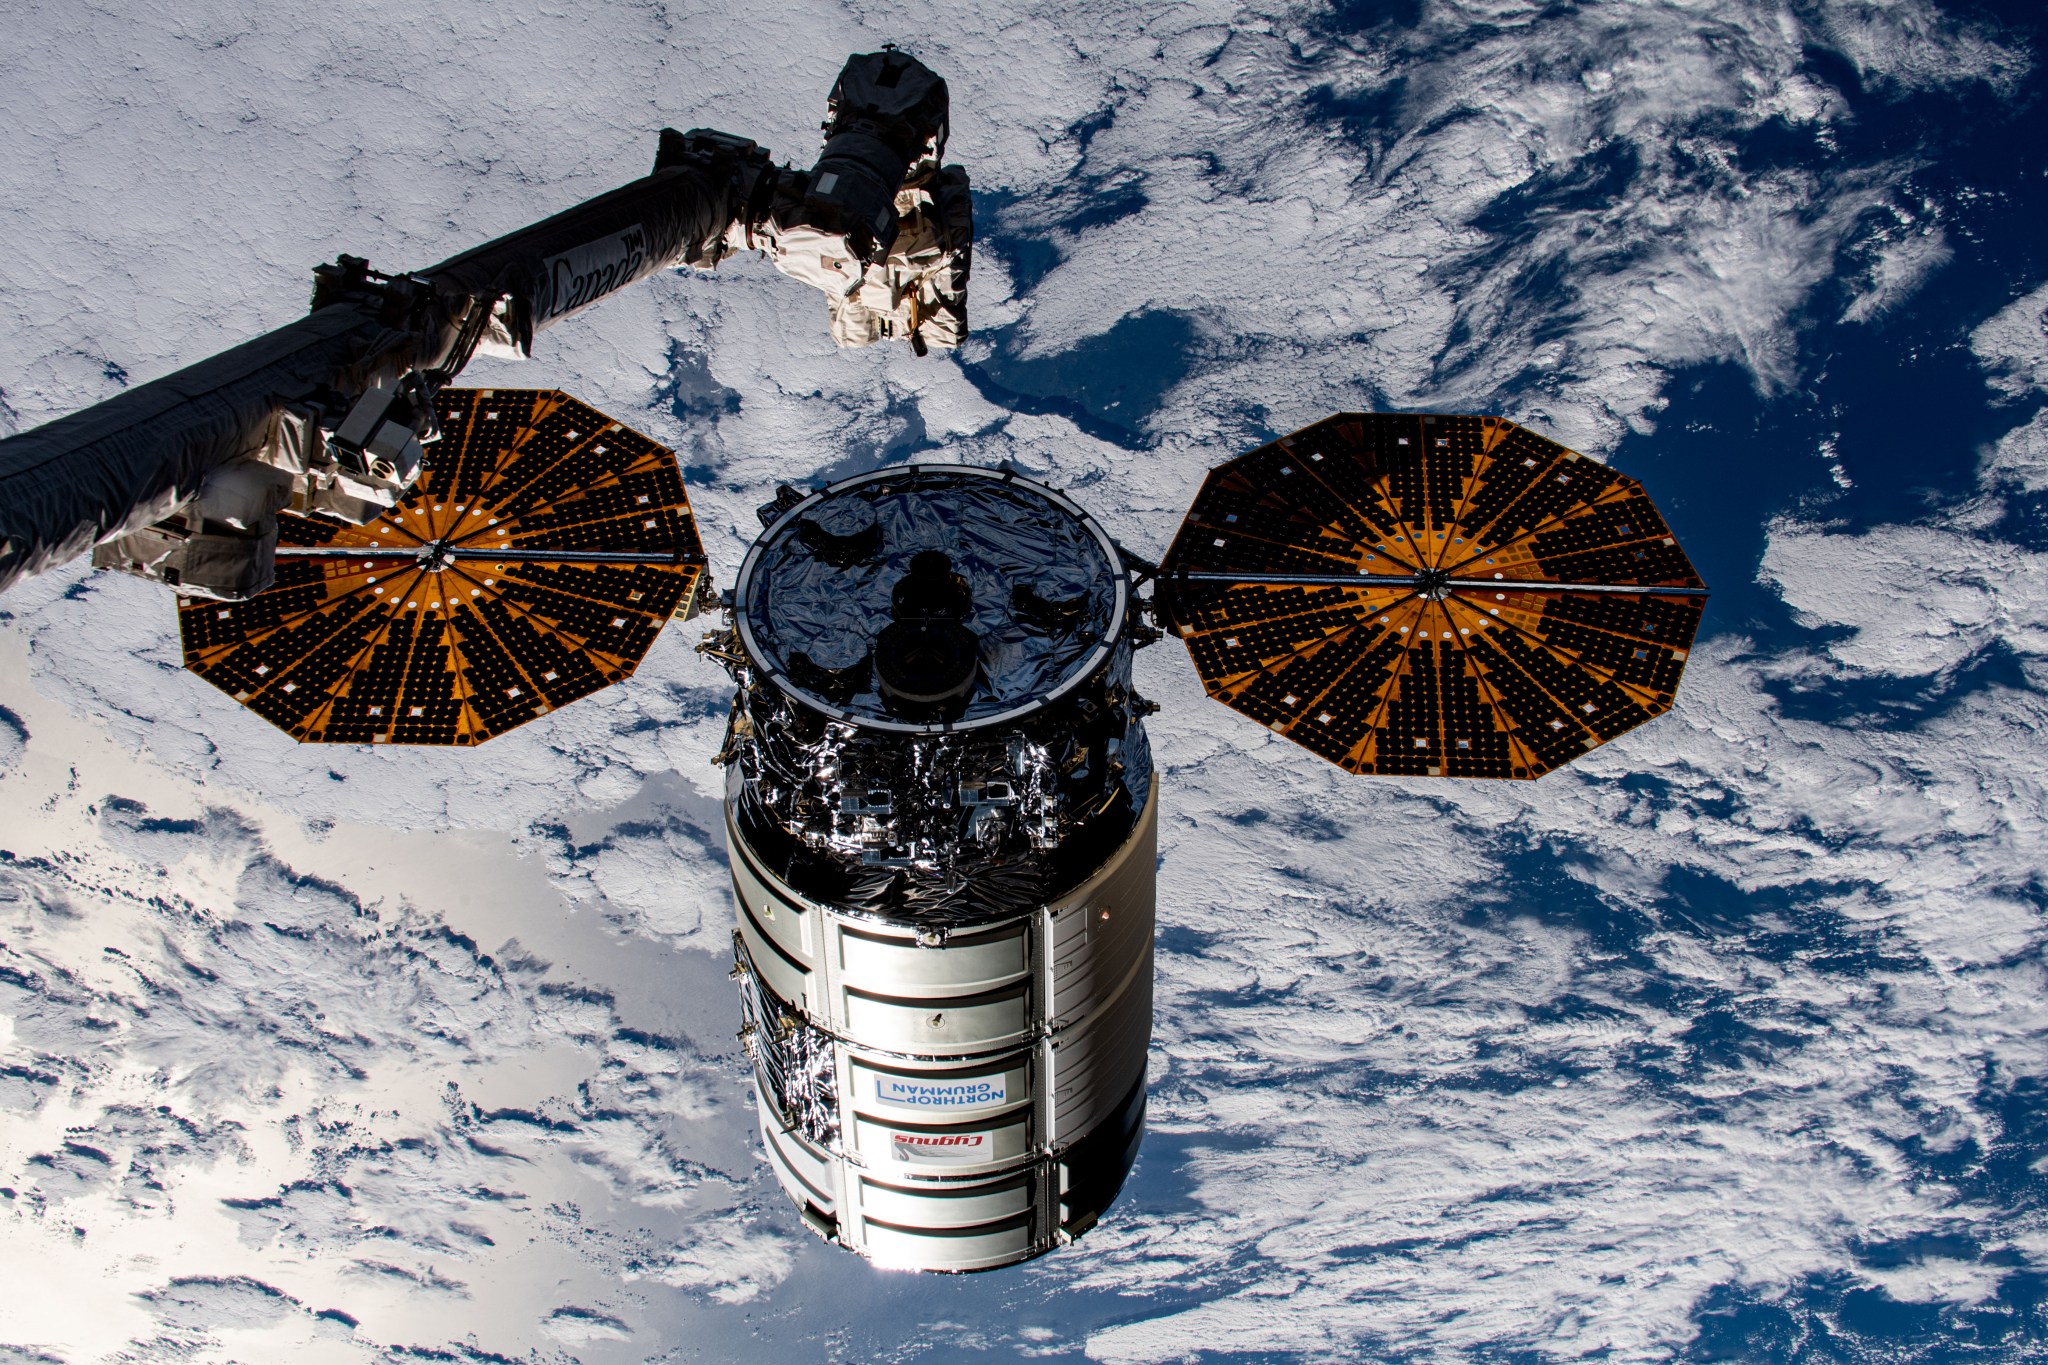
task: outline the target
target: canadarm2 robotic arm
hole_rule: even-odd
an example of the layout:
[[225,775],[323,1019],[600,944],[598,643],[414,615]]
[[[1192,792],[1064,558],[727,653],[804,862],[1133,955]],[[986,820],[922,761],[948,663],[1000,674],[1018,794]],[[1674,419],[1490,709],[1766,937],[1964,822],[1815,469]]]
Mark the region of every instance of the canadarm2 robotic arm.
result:
[[822,155],[810,172],[772,165],[767,150],[723,132],[663,130],[650,175],[420,272],[385,276],[353,256],[316,269],[311,314],[293,324],[69,416],[0,442],[0,588],[93,548],[95,564],[160,578],[187,595],[243,599],[269,586],[278,514],[325,515],[361,525],[391,506],[416,477],[432,430],[434,394],[479,353],[529,356],[537,333],[661,269],[711,266],[742,249],[762,250],[784,272],[826,292],[833,338],[845,347],[901,336],[919,353],[962,340],[973,227],[966,174],[942,163],[949,111],[945,81],[894,49],[851,57],[832,90]]

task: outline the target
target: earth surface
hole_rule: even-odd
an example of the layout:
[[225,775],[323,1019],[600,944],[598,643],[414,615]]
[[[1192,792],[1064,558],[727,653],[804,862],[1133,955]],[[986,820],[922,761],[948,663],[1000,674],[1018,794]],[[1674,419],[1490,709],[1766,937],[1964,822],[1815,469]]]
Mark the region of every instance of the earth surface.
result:
[[0,433],[28,428],[297,316],[311,265],[344,251],[414,268],[644,173],[660,126],[727,128],[808,165],[828,84],[847,53],[898,42],[952,81],[953,156],[976,184],[975,335],[958,355],[833,351],[820,298],[751,259],[643,285],[544,335],[533,362],[474,366],[473,383],[564,388],[679,451],[715,570],[728,583],[771,491],[921,458],[1013,467],[1071,492],[1138,554],[1162,552],[1208,466],[1341,408],[1500,412],[1641,478],[1715,592],[1675,711],[1533,785],[1356,780],[1209,701],[1172,643],[1139,657],[1164,784],[1151,1133],[1123,1199],[1082,1242],[1019,1269],[965,1278],[880,1273],[804,1232],[759,1160],[727,966],[730,913],[713,765],[728,690],[677,624],[633,679],[472,752],[304,748],[181,670],[170,596],[75,563],[0,598],[0,1361],[1101,1361],[2026,1360],[2048,1355],[2048,809],[2048,34],[2040,7],[1869,0],[1266,4],[816,3],[777,9],[647,0],[17,4],[0,62]]

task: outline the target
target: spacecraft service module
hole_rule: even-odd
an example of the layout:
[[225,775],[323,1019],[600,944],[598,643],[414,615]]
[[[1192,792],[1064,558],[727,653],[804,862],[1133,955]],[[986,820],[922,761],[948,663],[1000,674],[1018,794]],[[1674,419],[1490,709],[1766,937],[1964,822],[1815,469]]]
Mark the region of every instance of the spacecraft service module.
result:
[[175,587],[187,666],[301,741],[471,746],[627,676],[669,619],[715,607],[723,619],[700,647],[736,684],[720,765],[737,919],[734,966],[765,1154],[806,1224],[883,1266],[967,1272],[1027,1260],[1088,1231],[1116,1197],[1142,1140],[1151,1020],[1158,792],[1132,656],[1167,633],[1180,636],[1212,697],[1355,774],[1532,779],[1670,708],[1701,615],[1706,589],[1638,483],[1514,423],[1486,416],[1340,413],[1216,467],[1159,565],[1130,553],[1064,494],[1007,471],[935,463],[888,467],[812,491],[779,487],[730,592],[715,593],[674,456],[647,437],[553,390],[457,390],[447,382],[480,349],[529,354],[536,332],[652,272],[755,248],[827,295],[831,334],[844,346],[903,336],[920,352],[962,340],[972,232],[965,174],[945,165],[946,83],[892,49],[851,58],[834,88],[818,165],[796,173],[725,133],[664,131],[652,176],[417,275],[381,276],[353,257],[319,270],[311,317],[224,355],[0,444],[0,584],[78,553]]

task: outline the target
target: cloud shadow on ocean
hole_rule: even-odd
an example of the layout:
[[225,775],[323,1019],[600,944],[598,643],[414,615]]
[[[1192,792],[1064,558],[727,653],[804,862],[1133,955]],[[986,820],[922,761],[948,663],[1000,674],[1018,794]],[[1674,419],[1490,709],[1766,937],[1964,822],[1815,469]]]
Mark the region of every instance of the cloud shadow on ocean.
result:
[[1019,355],[1015,328],[994,332],[990,351],[980,362],[962,359],[959,368],[985,398],[1013,412],[1065,416],[1082,432],[1130,450],[1145,450],[1157,442],[1147,429],[1168,394],[1191,372],[1200,334],[1188,315],[1166,311],[1147,311],[1121,318],[1109,329],[1060,352],[1027,358]]

